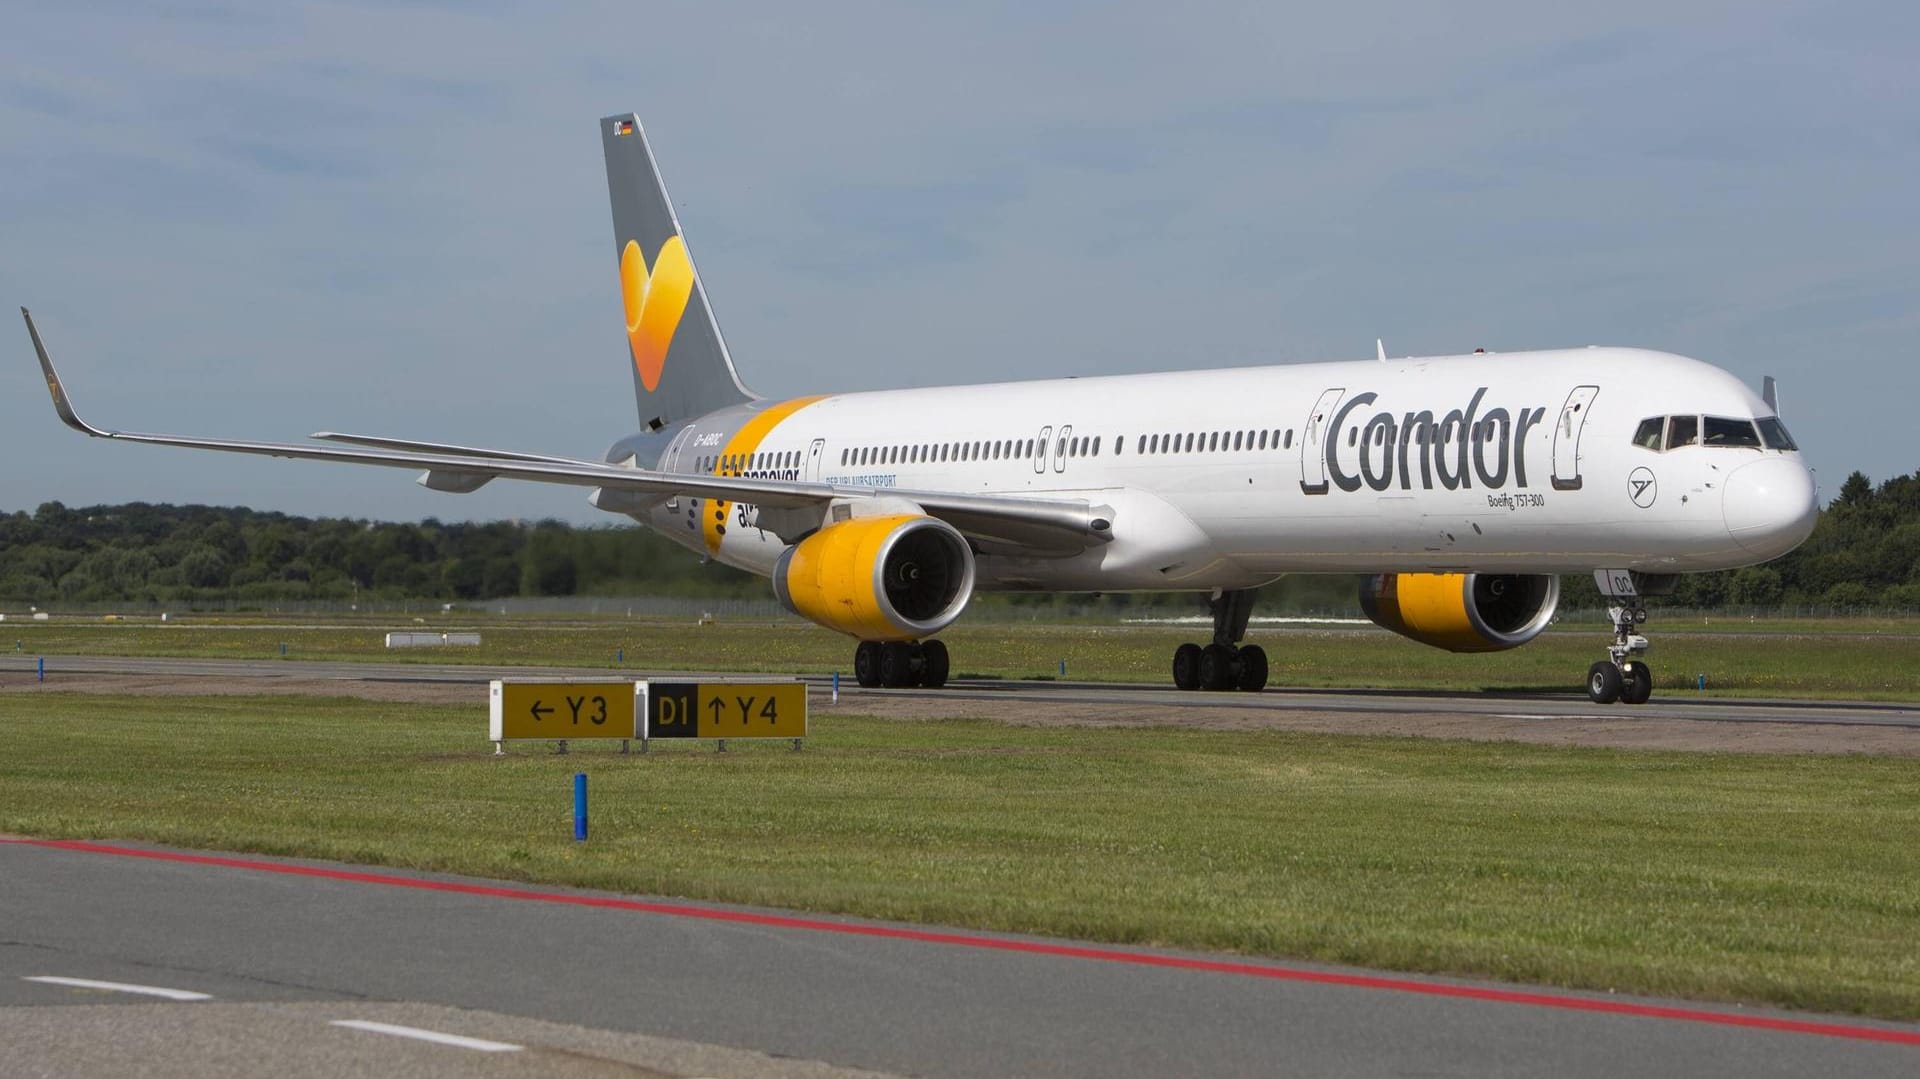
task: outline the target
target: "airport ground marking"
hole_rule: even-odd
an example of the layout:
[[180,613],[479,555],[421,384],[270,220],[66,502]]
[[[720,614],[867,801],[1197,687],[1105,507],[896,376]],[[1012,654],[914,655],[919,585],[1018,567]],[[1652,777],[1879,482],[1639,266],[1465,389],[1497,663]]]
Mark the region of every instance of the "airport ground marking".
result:
[[333,1026],[389,1035],[484,1052],[517,1052],[523,1050],[523,1046],[398,1025],[362,1020],[333,1020],[328,1024]]
[[71,852],[109,855],[446,893],[604,909],[760,927],[908,941],[964,948],[1410,994],[1423,996],[1712,1025],[1920,1047],[1920,1030],[1747,1014],[1677,1006],[1619,1001],[1557,993],[1424,981],[1407,978],[1138,952],[1109,948],[777,914],[701,907],[685,904],[401,876],[389,873],[274,862],[238,857],[130,847],[80,840],[28,840],[24,844]]
[[195,1002],[213,999],[210,994],[170,988],[57,976],[26,976],[21,980],[56,986],[158,997],[179,1002]]

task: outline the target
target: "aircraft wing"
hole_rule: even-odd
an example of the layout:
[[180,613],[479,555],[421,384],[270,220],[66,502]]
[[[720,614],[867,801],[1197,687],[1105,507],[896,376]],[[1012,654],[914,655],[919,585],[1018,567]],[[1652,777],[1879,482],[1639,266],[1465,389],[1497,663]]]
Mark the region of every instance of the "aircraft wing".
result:
[[77,414],[26,308],[21,309],[58,416],[66,425],[89,436],[120,441],[296,459],[425,470],[418,482],[434,490],[468,493],[497,478],[601,489],[594,497],[597,505],[608,492],[621,507],[680,496],[749,503],[763,508],[822,511],[832,502],[873,498],[910,501],[969,535],[1008,548],[1058,554],[1080,550],[1111,539],[1111,510],[1080,501],[884,488],[852,487],[813,482],[647,471],[581,460],[425,442],[321,432],[313,437],[356,447],[219,439],[107,430],[88,423]]

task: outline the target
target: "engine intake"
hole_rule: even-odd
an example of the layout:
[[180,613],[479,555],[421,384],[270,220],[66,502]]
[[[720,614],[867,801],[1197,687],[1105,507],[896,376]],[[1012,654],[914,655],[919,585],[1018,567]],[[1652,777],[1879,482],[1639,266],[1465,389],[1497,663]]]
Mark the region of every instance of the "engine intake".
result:
[[889,641],[918,639],[936,634],[960,616],[973,591],[975,572],[973,555],[964,537],[952,526],[928,515],[902,514],[849,520],[828,525],[783,552],[772,574],[775,593],[787,611],[862,640]]
[[1418,642],[1455,652],[1486,652],[1510,649],[1530,641],[1546,627],[1556,609],[1559,596],[1559,577],[1549,575],[1436,574],[1376,574],[1362,585],[1360,599],[1363,610],[1374,623]]

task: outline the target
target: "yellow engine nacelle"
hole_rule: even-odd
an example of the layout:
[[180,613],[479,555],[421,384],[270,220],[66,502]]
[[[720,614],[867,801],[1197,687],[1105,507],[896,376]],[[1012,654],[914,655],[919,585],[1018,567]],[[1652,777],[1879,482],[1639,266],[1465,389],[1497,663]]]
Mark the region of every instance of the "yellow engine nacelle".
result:
[[1538,635],[1552,619],[1560,595],[1557,575],[1440,574],[1410,573],[1375,575],[1362,584],[1360,599],[1364,611],[1374,623],[1418,642],[1455,652],[1491,652],[1517,647]]
[[975,578],[974,558],[966,539],[952,526],[928,515],[904,514],[854,519],[830,524],[785,550],[776,564],[772,578],[777,597],[786,609],[821,625],[866,641],[910,641],[938,633],[958,617],[970,598]]

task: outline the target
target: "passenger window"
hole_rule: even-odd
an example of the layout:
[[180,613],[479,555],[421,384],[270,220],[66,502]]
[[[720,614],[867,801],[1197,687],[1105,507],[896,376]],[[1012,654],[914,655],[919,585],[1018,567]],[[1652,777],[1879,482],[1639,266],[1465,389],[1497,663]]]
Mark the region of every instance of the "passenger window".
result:
[[1693,445],[1698,441],[1699,421],[1698,416],[1673,416],[1669,422],[1667,448],[1672,449]]
[[1655,451],[1662,450],[1662,437],[1665,421],[1665,417],[1654,417],[1642,420],[1633,437],[1633,444],[1639,447]]
[[1101,436],[1096,436],[1093,440],[1092,447],[1089,454],[1093,456],[1098,456],[1100,447]]
[[1283,448],[1290,449],[1293,438],[1293,433],[1292,429],[1286,429],[1284,436],[1284,441]]
[[1709,416],[1704,421],[1704,443],[1709,446],[1748,447],[1757,448],[1762,444],[1750,420]]

